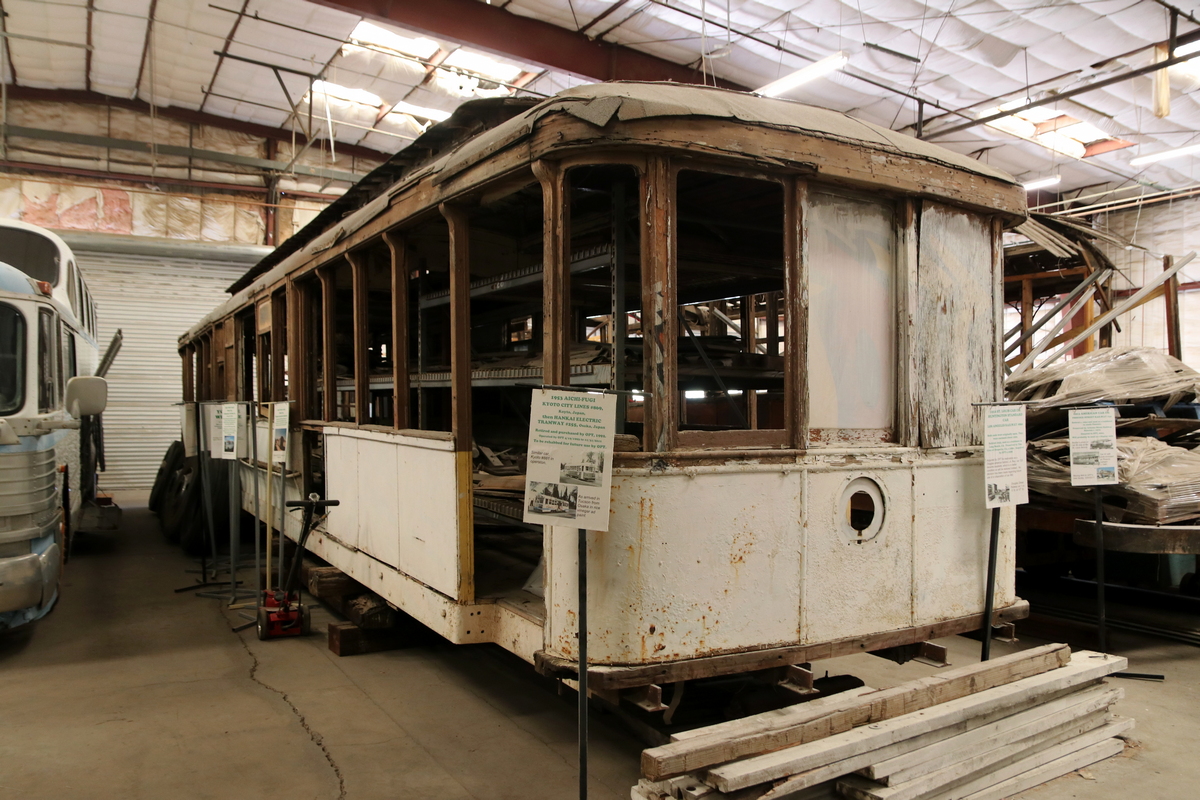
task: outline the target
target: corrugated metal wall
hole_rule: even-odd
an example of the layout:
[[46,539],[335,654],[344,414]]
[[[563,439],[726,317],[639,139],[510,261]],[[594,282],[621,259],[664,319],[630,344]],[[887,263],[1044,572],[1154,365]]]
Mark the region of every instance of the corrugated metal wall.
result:
[[109,405],[104,415],[107,470],[100,478],[103,490],[150,487],[167,446],[179,436],[179,411],[175,404],[182,400],[181,364],[176,348],[178,336],[228,297],[224,290],[248,268],[245,264],[170,257],[125,255],[76,250],[77,259],[97,304],[101,351],[105,349],[117,329],[124,331],[124,345],[109,374]]

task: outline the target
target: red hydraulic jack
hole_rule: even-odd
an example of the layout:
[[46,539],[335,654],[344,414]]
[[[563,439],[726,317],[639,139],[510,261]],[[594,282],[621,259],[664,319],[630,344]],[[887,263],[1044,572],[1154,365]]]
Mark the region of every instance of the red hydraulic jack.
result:
[[299,590],[296,586],[307,539],[313,526],[315,513],[322,513],[325,509],[340,505],[338,500],[322,500],[313,492],[307,500],[285,501],[285,508],[303,508],[302,532],[282,590],[264,590],[262,603],[257,612],[257,635],[260,640],[306,635],[310,632],[310,610],[300,602]]

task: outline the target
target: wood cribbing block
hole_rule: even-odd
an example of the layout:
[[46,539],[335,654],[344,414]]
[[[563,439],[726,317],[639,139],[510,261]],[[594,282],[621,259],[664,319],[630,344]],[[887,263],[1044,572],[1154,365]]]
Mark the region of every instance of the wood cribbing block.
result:
[[411,640],[402,629],[396,628],[381,630],[364,630],[350,621],[328,623],[328,649],[339,657],[363,654],[398,649],[407,645]]
[[[789,778],[786,785],[795,790],[846,774],[949,738],[970,729],[1005,717],[1055,694],[1099,679],[1127,665],[1126,659],[1111,656],[1093,659],[1090,652],[1075,654],[1068,667],[1033,676],[1015,684],[1000,686],[916,712],[851,730],[834,736],[721,765],[709,770],[707,780],[722,791],[729,792],[780,778]],[[1069,719],[1071,713],[1090,713],[1109,706],[1118,696],[1106,688],[1101,691],[1090,691],[1078,699],[1084,704],[1058,718],[1059,723]],[[1055,712],[1070,708],[1070,700],[1056,701]],[[1000,726],[992,726],[992,734],[997,736]]]
[[822,739],[864,725],[889,719],[1066,666],[1071,657],[1067,645],[1051,644],[992,660],[949,670],[909,683],[850,699],[832,710],[826,707],[805,711],[801,705],[793,714],[764,718],[759,715],[742,720],[718,733],[670,743],[643,751],[641,763],[643,777],[656,780],[749,756]]

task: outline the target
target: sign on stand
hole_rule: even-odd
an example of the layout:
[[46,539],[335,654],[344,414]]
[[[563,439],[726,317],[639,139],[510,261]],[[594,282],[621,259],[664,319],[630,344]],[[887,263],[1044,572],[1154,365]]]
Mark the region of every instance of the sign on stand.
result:
[[244,416],[238,404],[223,404],[219,409],[221,416],[221,448],[216,457],[228,460],[235,460],[238,456],[239,435],[238,428],[241,421],[240,417]]
[[1118,455],[1116,447],[1115,408],[1110,407],[1069,410],[1069,439],[1071,474],[1071,484],[1077,486],[1118,484]]
[[273,421],[271,425],[271,455],[270,464],[282,464],[286,462],[287,450],[287,443],[290,415],[290,407],[288,402],[274,403],[274,410]]
[[524,522],[601,531],[608,531],[616,400],[616,395],[544,389],[533,391],[526,476]]
[[1028,489],[1026,443],[1026,413],[1023,405],[987,405],[985,421],[985,468],[986,508],[994,508],[1028,503]]

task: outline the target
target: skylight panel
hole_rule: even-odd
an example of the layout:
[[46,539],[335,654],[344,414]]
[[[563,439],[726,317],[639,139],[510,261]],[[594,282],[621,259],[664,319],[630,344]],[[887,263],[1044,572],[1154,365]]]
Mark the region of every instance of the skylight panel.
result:
[[428,59],[434,55],[440,47],[439,43],[424,37],[410,37],[399,34],[368,22],[362,20],[356,27],[349,37],[352,41],[392,50],[423,59]]
[[524,72],[523,67],[503,62],[486,55],[461,48],[452,54],[442,63],[446,66],[461,69],[495,81],[506,83],[511,82]]
[[383,105],[380,97],[366,90],[346,87],[321,80],[315,80],[312,85],[312,94],[320,94],[370,106],[377,107]]

